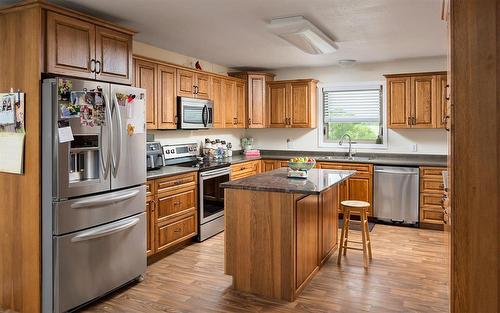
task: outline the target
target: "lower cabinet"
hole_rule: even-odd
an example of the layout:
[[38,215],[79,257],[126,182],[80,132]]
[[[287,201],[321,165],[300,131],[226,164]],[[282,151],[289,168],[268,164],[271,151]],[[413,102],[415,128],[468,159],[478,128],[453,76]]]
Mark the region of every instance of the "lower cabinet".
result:
[[424,228],[436,228],[440,229],[443,228],[445,216],[444,207],[445,193],[442,175],[442,171],[446,171],[448,169],[441,167],[420,167],[420,226]]
[[147,181],[147,193],[146,206],[148,219],[147,232],[147,255],[151,256],[157,253],[165,250],[198,234],[197,191],[197,172],[190,173]]
[[320,204],[319,213],[321,240],[319,244],[320,250],[320,258],[321,264],[327,261],[329,257],[337,246],[338,236],[338,222],[339,200],[339,194],[340,186],[334,186],[334,187],[322,193],[319,203]]

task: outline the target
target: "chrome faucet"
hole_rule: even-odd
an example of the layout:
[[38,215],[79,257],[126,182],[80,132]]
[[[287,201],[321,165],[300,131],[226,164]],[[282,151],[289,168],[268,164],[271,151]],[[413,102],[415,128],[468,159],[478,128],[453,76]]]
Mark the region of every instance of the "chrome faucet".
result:
[[348,142],[349,144],[348,157],[348,160],[353,160],[352,151],[352,142],[351,137],[350,135],[346,133],[341,138],[339,142],[339,145],[342,146],[344,139],[346,136],[349,140]]

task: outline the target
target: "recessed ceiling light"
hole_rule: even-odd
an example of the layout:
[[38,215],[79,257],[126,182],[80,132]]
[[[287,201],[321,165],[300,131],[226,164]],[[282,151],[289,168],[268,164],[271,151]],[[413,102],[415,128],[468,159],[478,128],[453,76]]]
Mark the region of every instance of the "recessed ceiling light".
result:
[[268,26],[272,32],[294,45],[303,51],[310,54],[326,54],[335,52],[338,49],[333,40],[326,35],[308,20],[301,16],[293,16],[295,17],[278,18],[272,19]]

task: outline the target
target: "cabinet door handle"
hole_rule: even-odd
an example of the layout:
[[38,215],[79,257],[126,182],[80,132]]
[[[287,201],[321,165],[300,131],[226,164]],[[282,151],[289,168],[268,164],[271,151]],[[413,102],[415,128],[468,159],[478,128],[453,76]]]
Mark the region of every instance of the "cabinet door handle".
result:
[[445,98],[446,100],[450,100],[449,90],[450,86],[448,83],[445,87]]
[[412,117],[412,125],[416,125],[416,118],[414,117]]
[[96,61],[93,59],[91,59],[90,62],[90,70],[91,72],[95,72],[96,68]]
[[195,93],[198,94],[199,94],[199,87],[197,86],[195,86]]
[[193,94],[196,94],[196,85],[191,86],[193,87]]
[[101,63],[100,61],[96,61],[96,71],[95,69],[96,74],[100,74],[101,72]]
[[450,131],[450,128],[448,126],[448,121],[450,118],[450,116],[448,115],[444,117],[443,121],[444,127],[446,131]]
[[411,117],[408,117],[407,120],[407,125],[412,125],[412,121]]
[[248,123],[250,126],[251,122],[251,118],[248,118]]

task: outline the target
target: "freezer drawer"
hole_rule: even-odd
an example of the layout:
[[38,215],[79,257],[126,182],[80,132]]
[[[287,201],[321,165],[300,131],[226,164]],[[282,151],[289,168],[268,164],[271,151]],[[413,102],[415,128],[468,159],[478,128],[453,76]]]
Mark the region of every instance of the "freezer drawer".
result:
[[419,204],[419,168],[383,166],[375,166],[374,171],[374,216],[381,220],[409,224],[414,224],[418,222]]
[[54,271],[54,312],[63,312],[76,307],[102,295],[126,283],[143,274],[146,269],[146,225],[145,212],[137,215],[111,223],[67,235],[54,237],[55,256]]
[[54,220],[53,234],[59,235],[103,224],[133,215],[145,211],[146,186],[141,186],[104,194],[63,201],[54,203],[54,212],[53,216]]

